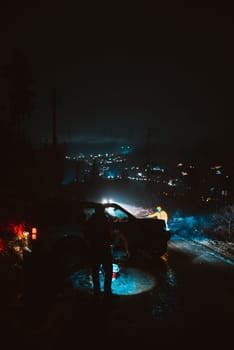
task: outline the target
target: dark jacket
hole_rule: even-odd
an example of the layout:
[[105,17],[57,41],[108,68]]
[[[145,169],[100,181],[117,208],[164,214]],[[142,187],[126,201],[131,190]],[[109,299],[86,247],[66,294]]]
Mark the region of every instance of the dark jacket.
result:
[[86,240],[88,244],[89,249],[94,253],[96,254],[100,254],[111,251],[111,227],[104,213],[101,213],[97,212],[99,213],[94,213],[88,221],[87,223],[86,232]]

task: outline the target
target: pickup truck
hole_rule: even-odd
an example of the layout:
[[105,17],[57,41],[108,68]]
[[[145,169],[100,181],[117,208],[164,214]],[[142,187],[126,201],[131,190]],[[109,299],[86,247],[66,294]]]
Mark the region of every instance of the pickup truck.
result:
[[[87,220],[94,213],[96,206],[104,206],[106,215],[111,223],[114,231],[117,233],[123,233],[127,240],[132,260],[141,254],[150,256],[153,258],[159,258],[165,254],[167,250],[167,243],[171,236],[171,232],[167,230],[163,220],[156,219],[152,219],[145,217],[136,217],[125,208],[117,203],[107,203],[103,204],[98,202],[73,200],[67,201],[58,201],[44,202],[37,203],[33,209],[32,222],[30,226],[36,233],[34,245],[32,253],[42,254],[55,253],[60,254],[61,258],[66,255],[68,260],[72,260],[75,256],[76,264],[79,259],[81,264],[84,263],[87,255],[85,240],[85,231]],[[33,237],[30,232],[30,236],[31,242]]]

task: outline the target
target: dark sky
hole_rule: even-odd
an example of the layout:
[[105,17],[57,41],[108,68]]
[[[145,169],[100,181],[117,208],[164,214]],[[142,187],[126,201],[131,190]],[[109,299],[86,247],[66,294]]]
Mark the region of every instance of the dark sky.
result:
[[1,12],[1,39],[3,52],[2,60],[8,60],[14,47],[20,47],[24,52],[32,67],[36,93],[35,108],[31,123],[31,132],[34,140],[40,141],[51,138],[51,111],[50,100],[52,87],[56,87],[58,92],[58,132],[59,140],[68,142],[103,143],[111,141],[127,143],[143,143],[148,128],[150,128],[152,140],[158,143],[191,145],[209,143],[222,144],[232,140],[233,134],[233,80],[234,74],[233,11],[222,2],[210,6],[196,7],[167,3],[153,7],[105,7],[81,7],[69,4],[62,6],[58,4],[52,6],[36,4],[23,8],[20,3],[14,7],[5,5]]

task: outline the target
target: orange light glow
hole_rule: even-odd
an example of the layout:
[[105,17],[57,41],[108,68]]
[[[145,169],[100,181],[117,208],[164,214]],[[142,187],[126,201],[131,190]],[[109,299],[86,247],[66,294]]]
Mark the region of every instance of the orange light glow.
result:
[[16,225],[18,224],[9,224],[9,228],[10,227],[14,234],[18,235],[19,237],[23,237],[24,228],[25,224],[23,223],[19,223],[21,224]]
[[32,240],[36,240],[37,238],[37,234],[36,233],[32,233]]

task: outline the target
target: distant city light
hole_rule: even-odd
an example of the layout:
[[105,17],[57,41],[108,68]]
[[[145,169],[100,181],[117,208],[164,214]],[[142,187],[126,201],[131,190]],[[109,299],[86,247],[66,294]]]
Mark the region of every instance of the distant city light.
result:
[[[231,192],[225,188],[228,184],[226,182],[221,184],[215,189],[216,193],[216,197],[207,195],[210,190],[210,186],[213,182],[212,176],[216,175],[225,181],[231,178],[221,164],[209,165],[205,168],[200,168],[195,164],[188,162],[189,163],[176,162],[174,167],[180,168],[179,173],[170,173],[171,169],[163,169],[160,164],[154,164],[150,163],[140,165],[136,160],[133,164],[131,158],[126,157],[131,149],[129,145],[123,145],[118,152],[112,153],[106,152],[94,154],[87,154],[79,153],[76,155],[66,155],[64,158],[71,162],[72,167],[68,168],[62,183],[67,184],[74,182],[85,182],[90,178],[92,166],[94,161],[97,163],[99,170],[99,176],[107,181],[113,182],[113,186],[117,181],[120,185],[123,181],[133,182],[140,186],[144,185],[146,182],[150,184],[156,184],[159,186],[156,191],[155,195],[171,198],[177,198],[186,197],[187,193],[193,190],[193,185],[184,178],[191,174],[202,178],[203,183],[207,183],[203,193],[198,194],[199,200],[204,203],[206,201],[211,203],[215,200],[221,203],[224,199],[228,201],[230,197]],[[79,161],[79,175],[75,168],[72,164],[72,161]],[[195,167],[197,169],[197,173],[191,173]],[[224,190],[227,192],[220,192]],[[169,189],[165,188],[166,185]]]

